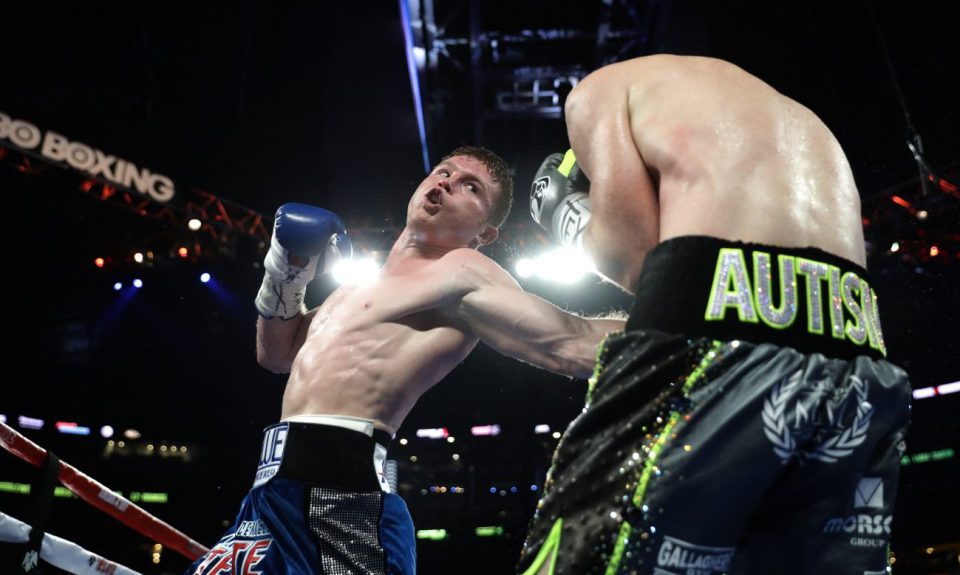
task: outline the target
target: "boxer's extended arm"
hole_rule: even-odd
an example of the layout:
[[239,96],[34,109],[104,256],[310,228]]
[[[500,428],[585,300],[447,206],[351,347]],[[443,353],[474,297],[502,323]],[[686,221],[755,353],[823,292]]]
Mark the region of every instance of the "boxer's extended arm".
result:
[[533,294],[524,291],[508,273],[484,256],[473,251],[476,257],[467,257],[458,270],[460,291],[446,310],[449,315],[463,324],[477,337],[498,352],[556,373],[583,378],[589,377],[593,371],[597,346],[606,334],[623,328],[623,319],[589,319],[567,312]]

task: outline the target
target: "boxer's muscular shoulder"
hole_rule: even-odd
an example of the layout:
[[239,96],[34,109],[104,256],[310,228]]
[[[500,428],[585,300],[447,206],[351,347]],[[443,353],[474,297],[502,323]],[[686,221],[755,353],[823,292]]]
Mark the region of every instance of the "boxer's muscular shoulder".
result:
[[664,54],[641,57],[605,66],[587,75],[572,91],[571,97],[594,92],[599,95],[615,84],[621,84],[636,89],[684,80],[692,77],[701,78],[715,74],[739,74],[750,76],[746,72],[731,63],[709,57],[681,56]]
[[463,248],[452,251],[436,262],[436,274],[440,281],[446,281],[457,287],[457,289],[469,291],[483,285],[497,284],[502,285],[516,285],[516,281],[500,266],[490,258],[474,249]]
[[763,82],[735,64],[723,60],[707,57],[660,54],[637,58],[603,67],[587,76],[575,87],[570,96],[574,101],[588,101],[594,98],[609,100],[612,91],[622,87],[621,92],[628,96],[632,107],[641,102],[656,101],[658,95],[664,95],[668,101],[675,101],[678,95],[677,90],[687,93],[697,85],[715,95],[728,91],[742,94],[746,83],[751,91],[771,89]]
[[633,59],[605,66],[589,74],[574,87],[566,102],[565,112],[568,122],[573,121],[589,122],[596,117],[612,113],[626,112],[632,115],[657,114],[660,107],[659,101],[664,99],[667,104],[676,101],[677,91],[671,88],[706,81],[710,77],[735,67],[725,62],[709,58],[667,55],[653,55]]

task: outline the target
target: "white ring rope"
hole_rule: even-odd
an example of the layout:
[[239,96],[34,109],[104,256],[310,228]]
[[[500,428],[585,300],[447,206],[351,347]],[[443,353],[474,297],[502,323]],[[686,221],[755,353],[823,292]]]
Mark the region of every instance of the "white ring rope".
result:
[[[101,575],[108,573],[115,575],[140,575],[139,573],[117,563],[110,561],[60,537],[45,533],[42,542],[39,558],[51,565],[75,575]],[[24,543],[28,541],[31,527],[25,523],[0,512],[0,541],[12,543]],[[23,558],[27,564],[22,567],[30,570],[37,565],[37,557],[28,555]]]

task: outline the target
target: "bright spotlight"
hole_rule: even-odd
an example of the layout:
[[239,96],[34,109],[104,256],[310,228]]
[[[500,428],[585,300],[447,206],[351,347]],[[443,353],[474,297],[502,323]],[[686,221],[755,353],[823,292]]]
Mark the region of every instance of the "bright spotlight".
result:
[[516,264],[516,272],[519,277],[524,278],[529,278],[536,274],[537,271],[535,262],[529,258],[520,258]]
[[114,291],[119,291],[121,290],[123,286],[121,282],[116,282],[113,286]]
[[380,272],[380,267],[373,259],[367,258],[357,258],[340,260],[334,267],[332,271],[333,275],[335,281],[342,285],[356,285],[369,284],[376,280]]
[[205,284],[209,282],[211,278],[210,274],[208,273],[202,273],[200,277],[200,281]]
[[192,231],[197,231],[201,228],[201,224],[200,220],[199,220],[195,218],[189,220],[188,224],[188,228]]
[[138,289],[143,287],[143,283],[141,279],[138,278],[133,280],[133,286]]
[[594,265],[586,255],[574,249],[563,247],[543,254],[538,258],[537,267],[537,275],[541,278],[564,284],[569,284],[578,281],[585,275],[594,271]]

